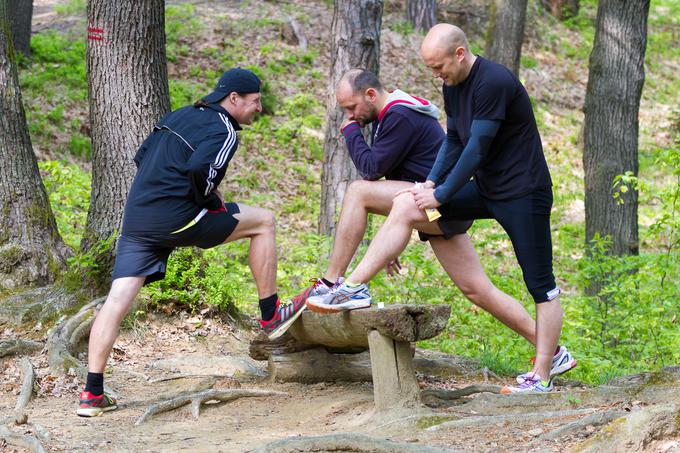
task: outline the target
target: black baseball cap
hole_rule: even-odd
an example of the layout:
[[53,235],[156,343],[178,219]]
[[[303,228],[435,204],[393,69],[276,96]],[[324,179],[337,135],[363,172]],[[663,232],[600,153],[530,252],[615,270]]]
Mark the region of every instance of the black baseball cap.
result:
[[232,92],[236,92],[242,94],[255,93],[260,92],[261,81],[252,71],[240,68],[232,68],[224,73],[220,78],[213,92],[203,98],[203,101],[210,103],[216,103],[220,101]]

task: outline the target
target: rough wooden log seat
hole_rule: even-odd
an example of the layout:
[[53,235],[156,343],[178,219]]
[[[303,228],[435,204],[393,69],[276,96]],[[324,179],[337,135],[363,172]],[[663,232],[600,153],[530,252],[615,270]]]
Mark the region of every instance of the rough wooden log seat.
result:
[[[376,410],[381,411],[397,408],[420,406],[420,393],[414,373],[412,343],[434,337],[444,329],[448,321],[451,308],[447,305],[390,305],[383,308],[374,308],[349,311],[336,314],[318,314],[307,310],[281,339],[269,343],[262,335],[251,343],[250,352],[252,357],[261,360],[268,359],[270,373],[274,379],[279,374],[289,373],[290,366],[297,366],[303,370],[302,374],[310,382],[314,380],[328,380],[335,376],[337,380],[351,380],[355,372],[358,380],[366,367],[356,366],[366,357],[356,353],[369,349]],[[341,353],[355,353],[358,360],[345,360]]]

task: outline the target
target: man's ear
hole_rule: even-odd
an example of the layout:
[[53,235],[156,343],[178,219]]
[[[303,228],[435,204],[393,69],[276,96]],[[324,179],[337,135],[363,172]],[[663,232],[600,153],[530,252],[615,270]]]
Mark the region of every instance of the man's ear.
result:
[[238,93],[234,92],[231,92],[228,96],[231,103],[236,103],[236,98],[238,97]]
[[456,57],[459,62],[463,60],[465,56],[465,48],[462,46],[460,46],[456,48],[455,53]]
[[375,100],[377,96],[377,90],[374,88],[369,88],[365,91],[365,95],[371,102],[375,101]]

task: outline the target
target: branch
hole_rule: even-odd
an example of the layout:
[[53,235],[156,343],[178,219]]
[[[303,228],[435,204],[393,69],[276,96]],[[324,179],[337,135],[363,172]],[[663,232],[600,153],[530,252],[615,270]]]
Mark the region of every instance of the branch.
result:
[[198,418],[201,404],[209,401],[216,400],[225,402],[244,397],[281,396],[286,396],[288,393],[273,391],[268,391],[253,389],[238,389],[216,390],[211,389],[196,393],[181,395],[174,398],[151,405],[136,422],[135,425],[139,425],[143,423],[152,416],[178,408],[190,403],[192,404],[192,413],[194,418]]
[[0,340],[0,358],[11,355],[18,354],[26,355],[42,349],[43,344],[38,342],[20,339],[14,339],[10,340]]
[[30,361],[27,357],[23,357],[20,362],[21,372],[23,379],[21,390],[15,408],[15,420],[18,425],[24,424],[27,422],[28,418],[25,410],[32,396],[35,377],[34,369]]

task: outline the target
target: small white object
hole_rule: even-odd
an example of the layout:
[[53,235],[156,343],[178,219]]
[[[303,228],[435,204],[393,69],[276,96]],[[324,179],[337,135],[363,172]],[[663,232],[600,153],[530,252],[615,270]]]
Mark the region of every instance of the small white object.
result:
[[377,307],[379,309],[384,309],[385,305],[384,306],[384,302],[378,302]]

